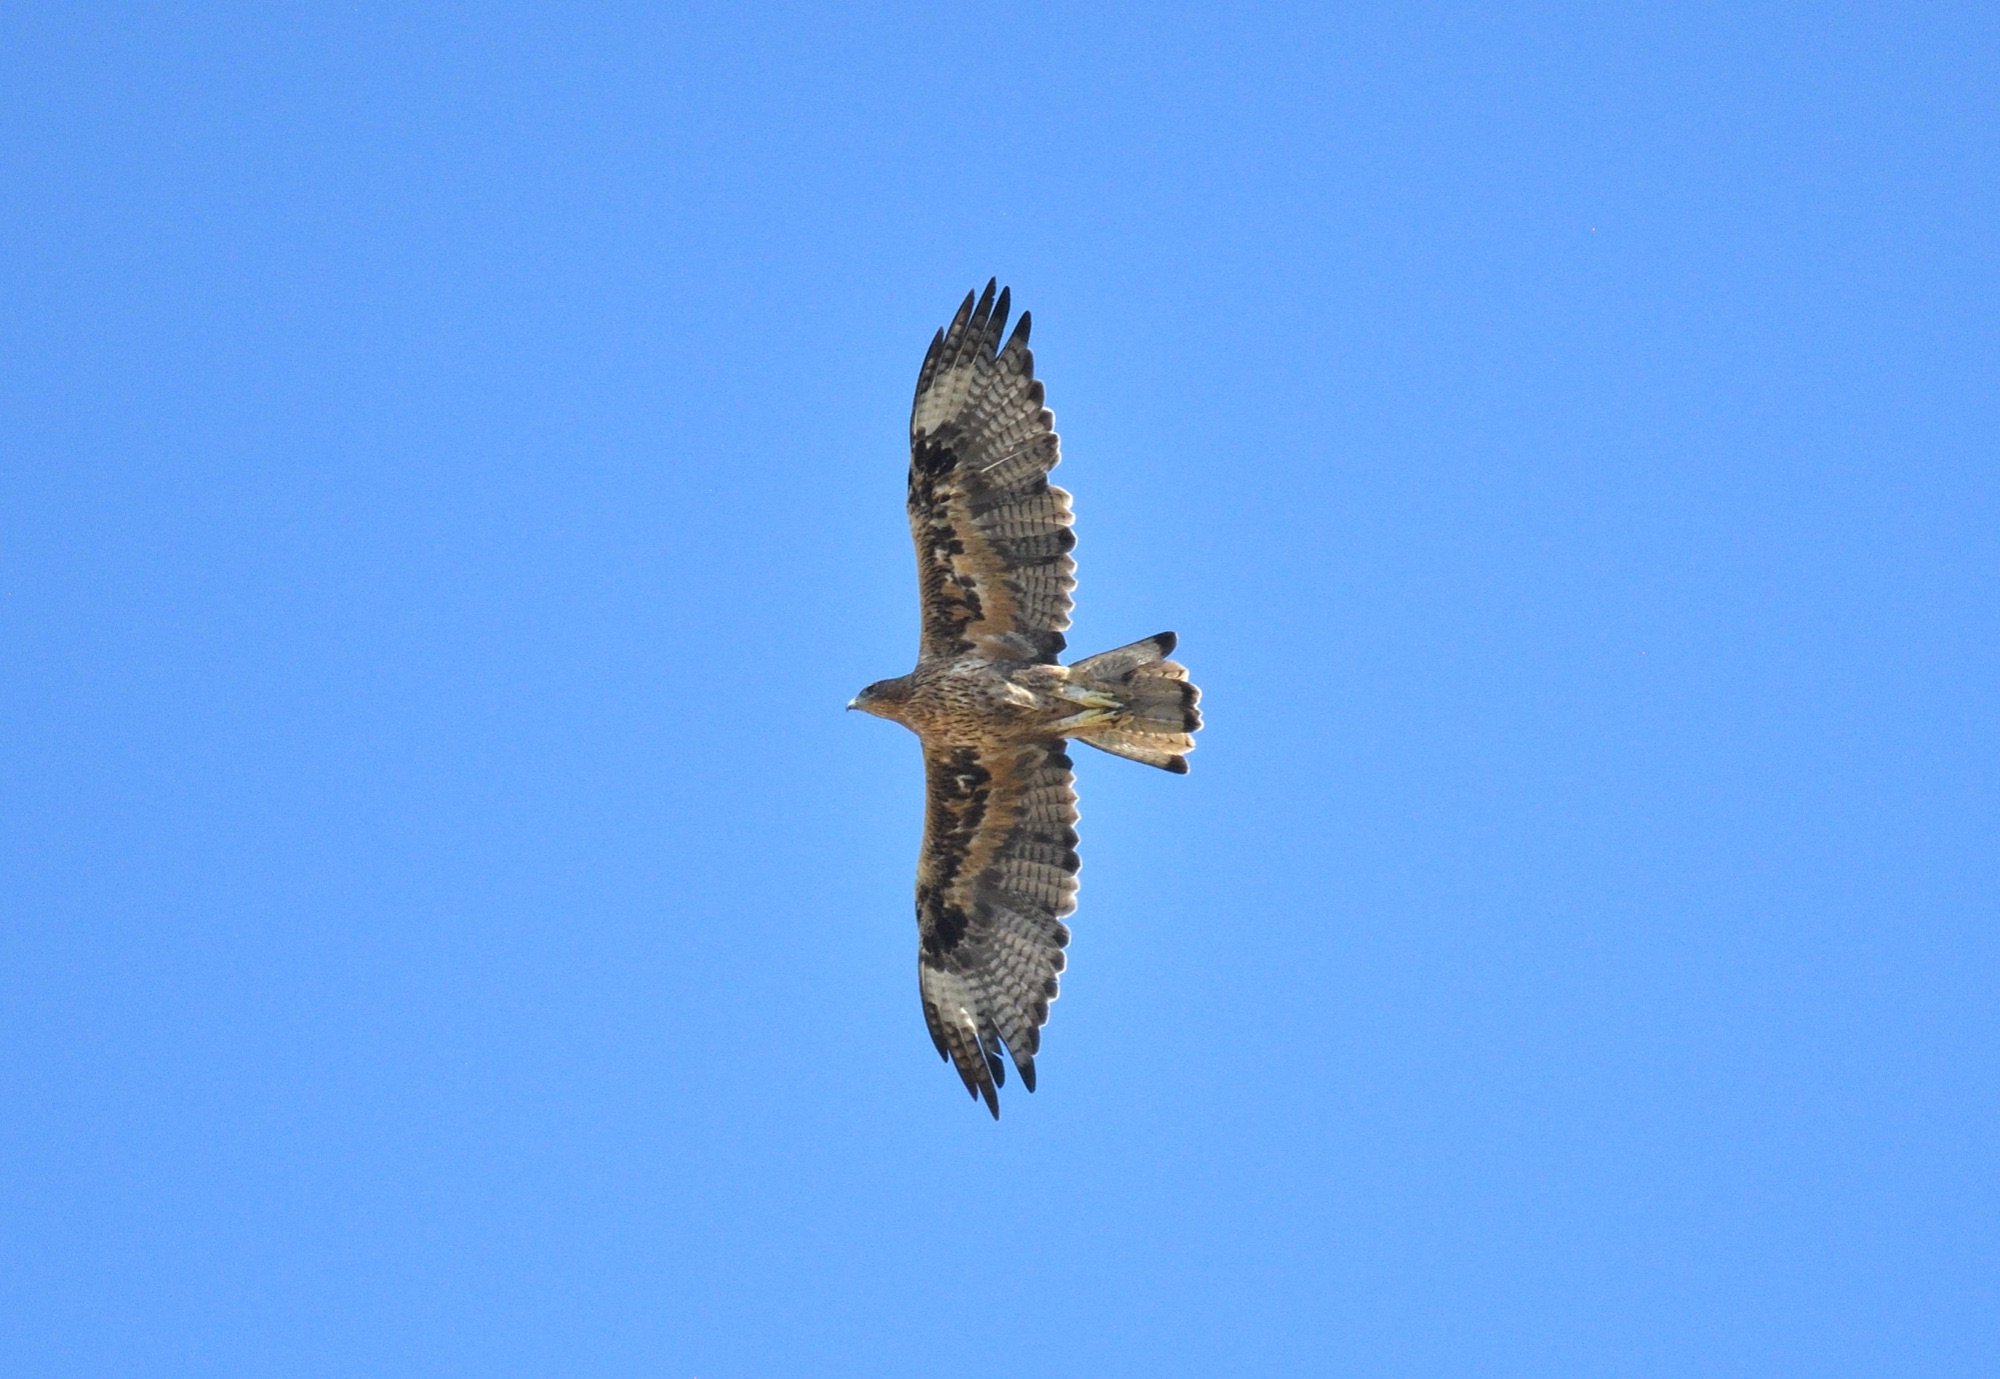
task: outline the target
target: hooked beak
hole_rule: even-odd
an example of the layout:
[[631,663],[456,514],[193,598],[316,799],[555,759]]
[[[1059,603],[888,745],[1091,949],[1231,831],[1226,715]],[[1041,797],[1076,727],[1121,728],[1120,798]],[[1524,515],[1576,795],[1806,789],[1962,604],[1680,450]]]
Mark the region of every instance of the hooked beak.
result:
[[850,711],[856,710],[860,707],[859,698],[849,700],[845,708]]

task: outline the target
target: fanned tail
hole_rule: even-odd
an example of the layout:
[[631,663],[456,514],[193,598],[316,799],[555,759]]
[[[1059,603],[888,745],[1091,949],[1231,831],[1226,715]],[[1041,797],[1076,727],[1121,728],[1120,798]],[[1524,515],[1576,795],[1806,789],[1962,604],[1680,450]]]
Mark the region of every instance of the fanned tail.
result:
[[1117,703],[1106,722],[1077,729],[1075,738],[1104,751],[1176,773],[1187,773],[1186,754],[1195,748],[1194,733],[1201,727],[1200,690],[1188,680],[1187,668],[1167,658],[1178,642],[1174,632],[1164,633],[1084,659],[1068,667],[1071,684],[1106,696]]

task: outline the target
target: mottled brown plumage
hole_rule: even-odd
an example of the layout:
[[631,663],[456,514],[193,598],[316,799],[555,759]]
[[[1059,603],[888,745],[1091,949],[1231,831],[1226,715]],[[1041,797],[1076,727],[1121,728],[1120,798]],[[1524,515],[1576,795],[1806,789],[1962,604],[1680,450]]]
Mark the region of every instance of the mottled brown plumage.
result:
[[871,685],[849,705],[909,726],[922,740],[927,782],[926,823],[916,886],[921,997],[934,1044],[996,1118],[1008,1055],[1031,1092],[1041,1027],[1057,994],[1077,888],[1077,813],[1068,738],[1179,773],[1199,725],[1198,692],[1173,660],[1170,632],[1061,667],[1075,581],[1069,494],[1047,482],[1060,449],[1027,346],[1031,319],[1026,312],[1002,345],[1009,295],[991,282],[934,339],[920,372],[912,414],[908,512],[917,553],[922,623],[918,665],[910,674]]

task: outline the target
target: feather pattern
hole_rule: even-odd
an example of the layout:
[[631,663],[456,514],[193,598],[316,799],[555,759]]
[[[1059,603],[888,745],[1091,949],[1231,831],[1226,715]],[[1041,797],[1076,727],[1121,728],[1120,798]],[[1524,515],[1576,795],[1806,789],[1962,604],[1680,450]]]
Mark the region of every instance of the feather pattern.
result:
[[1065,647],[1075,584],[1070,496],[1047,479],[1060,458],[1059,443],[1028,346],[1031,317],[1026,311],[1002,345],[1010,295],[991,281],[977,298],[969,293],[949,326],[937,332],[921,368],[912,411],[908,511],[918,562],[922,630],[919,655],[926,659],[973,653],[992,658],[1053,662]]
[[1069,930],[1061,920],[1075,909],[1079,866],[1072,764],[1060,741],[1034,744],[926,747],[927,817],[916,887],[921,997],[929,1030],[940,1055],[951,1061],[967,1088],[998,1115],[997,1088],[1005,1081],[1004,1049],[1030,1092],[1035,1086],[1034,1058],[1065,961]]

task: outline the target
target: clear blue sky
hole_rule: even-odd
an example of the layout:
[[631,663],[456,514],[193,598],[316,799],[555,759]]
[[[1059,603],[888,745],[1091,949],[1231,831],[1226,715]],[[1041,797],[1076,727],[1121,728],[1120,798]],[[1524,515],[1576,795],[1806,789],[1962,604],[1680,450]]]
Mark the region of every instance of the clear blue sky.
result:
[[[27,3],[0,20],[0,1373],[27,1376],[1884,1376],[2000,1373],[2000,404],[2000,12],[1989,6],[1182,6],[618,7],[60,7]],[[967,289],[997,273],[1028,309],[1080,516],[1078,654],[1175,628],[1210,722],[1186,779],[1080,752],[1085,889],[1036,1093],[992,1123],[933,1054],[917,1007],[911,893],[922,789],[914,740],[841,706],[914,655],[914,582],[901,509],[907,406],[921,351]]]

